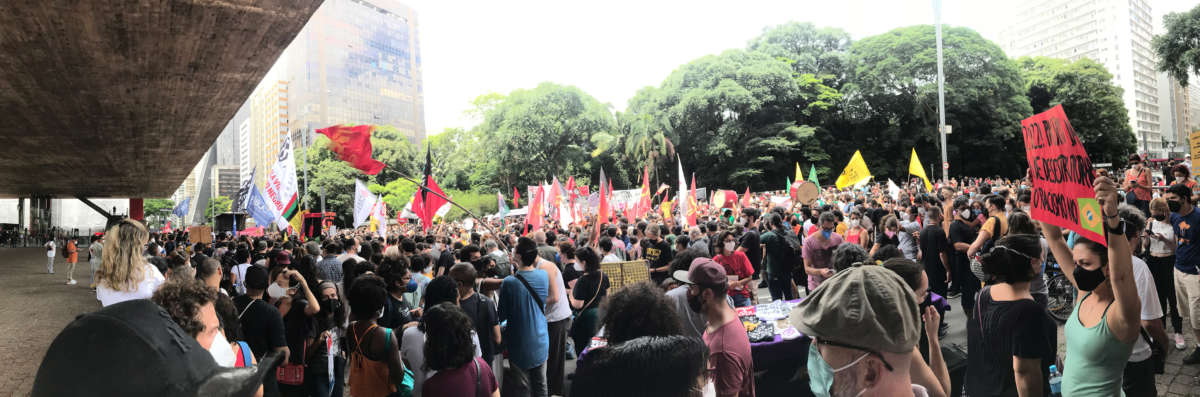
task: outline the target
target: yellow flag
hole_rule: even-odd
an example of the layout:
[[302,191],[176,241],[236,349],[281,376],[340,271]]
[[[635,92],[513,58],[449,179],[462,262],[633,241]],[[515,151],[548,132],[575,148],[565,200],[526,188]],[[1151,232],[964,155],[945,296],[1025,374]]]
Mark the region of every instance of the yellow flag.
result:
[[927,177],[915,151],[915,148],[913,148],[910,161],[909,170],[910,174],[920,177],[924,182],[927,192],[932,192],[932,185]]
[[304,215],[308,213],[307,209],[296,213],[293,218],[289,220],[289,223],[292,227],[294,232],[298,234],[302,234],[302,227]]
[[672,201],[664,200],[661,204],[660,208],[663,215],[663,219],[670,219],[671,215]]
[[856,151],[850,161],[836,181],[836,188],[842,189],[848,186],[854,185],[871,177],[871,175],[859,151]]
[[795,164],[795,176],[794,180],[798,182],[804,181],[802,171],[797,161]]

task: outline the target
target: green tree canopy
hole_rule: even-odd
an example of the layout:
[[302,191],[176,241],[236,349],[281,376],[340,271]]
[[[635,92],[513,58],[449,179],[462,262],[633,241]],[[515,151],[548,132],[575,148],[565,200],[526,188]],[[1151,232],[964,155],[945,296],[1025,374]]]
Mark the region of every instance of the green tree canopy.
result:
[[1188,11],[1180,13],[1169,13],[1163,17],[1163,22],[1166,29],[1166,33],[1153,38],[1152,45],[1159,61],[1158,70],[1169,73],[1183,86],[1187,86],[1189,82],[1189,74],[1200,74],[1200,4]]
[[1024,57],[1017,60],[1024,77],[1026,93],[1035,114],[1062,103],[1063,109],[1093,162],[1123,163],[1128,155],[1136,151],[1136,140],[1128,119],[1128,114],[1121,96],[1123,90],[1112,83],[1112,75],[1100,64],[1084,57],[1074,62],[1044,57]]
[[[862,39],[851,46],[853,74],[846,90],[850,100],[846,105],[844,127],[835,138],[834,159],[848,159],[855,149],[860,149],[874,175],[906,177],[910,148],[915,148],[919,156],[927,161],[939,158],[936,46],[934,25],[920,25],[895,29],[886,33]],[[1025,167],[1023,143],[1020,134],[1020,120],[1032,114],[1028,99],[1023,95],[1021,76],[1014,62],[1008,59],[1000,48],[971,29],[956,27],[943,28],[946,123],[953,126],[953,134],[948,137],[948,155],[952,174],[1019,176]],[[989,153],[991,161],[977,161],[977,153]]]
[[513,186],[522,187],[550,180],[553,176],[572,175],[591,175],[594,164],[590,155],[594,148],[592,137],[598,133],[612,133],[615,127],[614,115],[609,108],[578,88],[550,83],[543,83],[532,89],[519,89],[500,99],[493,98],[485,115],[483,123],[477,127],[483,147],[470,158],[475,167],[471,177],[472,185],[479,191],[506,190]]

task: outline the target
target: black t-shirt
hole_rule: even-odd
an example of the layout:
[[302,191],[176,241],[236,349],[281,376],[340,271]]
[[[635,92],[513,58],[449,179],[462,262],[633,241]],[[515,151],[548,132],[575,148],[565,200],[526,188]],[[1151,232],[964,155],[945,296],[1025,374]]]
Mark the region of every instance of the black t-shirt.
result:
[[471,319],[478,337],[482,357],[486,360],[491,360],[498,352],[494,342],[494,337],[493,332],[494,328],[499,322],[495,304],[489,299],[478,293],[474,293],[469,297],[460,301],[460,307]]
[[252,299],[247,294],[233,298],[235,307],[240,315],[240,322],[242,335],[256,357],[261,358],[274,348],[287,346],[284,323],[277,308],[260,299]]
[[927,226],[921,231],[919,239],[923,265],[927,272],[938,272],[945,273],[945,264],[942,263],[939,254],[944,253],[951,255],[949,242],[940,224]]
[[983,290],[977,303],[978,309],[968,321],[968,367],[963,381],[970,396],[1017,396],[1013,367],[1013,357],[1041,359],[1043,395],[1049,395],[1048,367],[1053,364],[1057,347],[1056,334],[1056,324],[1049,316],[1044,307],[1032,300],[1004,301],[992,301],[989,288]]
[[756,273],[761,269],[762,259],[762,248],[759,234],[753,230],[747,230],[741,238],[739,246],[743,247],[747,250],[745,253]]
[[435,269],[434,270],[434,274],[438,274],[440,268],[441,274],[448,274],[451,267],[457,262],[456,258],[451,250],[447,249],[448,250],[443,250],[438,258]]
[[647,240],[641,240],[642,254],[642,258],[646,261],[648,266],[655,268],[665,266],[669,263],[672,257],[671,249],[668,243],[662,240],[653,241]]
[[283,316],[283,320],[285,327],[285,337],[289,349],[292,353],[289,357],[289,362],[296,364],[303,364],[307,358],[304,353],[304,349],[306,340],[313,337],[313,332],[315,325],[312,318],[306,315],[305,309],[308,305],[307,299],[301,298],[293,298],[290,308],[287,314]]
[[949,231],[950,233],[948,237],[950,243],[951,251],[950,260],[955,269],[969,269],[969,260],[964,252],[953,249],[953,245],[957,243],[962,243],[969,244],[973,243],[976,237],[976,231],[972,227],[960,220],[955,220],[951,225]]
[[410,312],[414,308],[406,301],[397,299],[389,293],[387,302],[385,305],[383,315],[376,321],[380,327],[384,327],[398,329],[402,326],[414,320]]
[[[586,306],[579,309],[582,311],[594,307],[599,307],[601,299],[607,295],[607,291],[610,286],[610,282],[608,276],[602,272],[594,272],[596,273],[585,274],[577,281],[572,293],[574,299],[582,301]],[[596,283],[600,283],[599,289]],[[593,297],[599,295],[594,300]]]

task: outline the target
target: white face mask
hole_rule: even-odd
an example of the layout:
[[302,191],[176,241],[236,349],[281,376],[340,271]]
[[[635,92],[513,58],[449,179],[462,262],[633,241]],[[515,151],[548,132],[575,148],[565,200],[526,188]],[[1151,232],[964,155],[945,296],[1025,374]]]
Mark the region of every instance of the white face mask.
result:
[[735,242],[724,242],[724,247],[727,253],[732,253],[735,248],[736,244]]
[[964,209],[959,212],[959,216],[965,219],[970,219],[972,213],[970,209]]
[[856,219],[852,219],[848,221],[848,226],[851,228],[859,227],[860,221]]
[[910,221],[911,216],[907,213],[902,213],[901,216],[901,220],[904,221]]
[[584,271],[584,267],[577,261],[573,263],[573,267],[576,271],[580,271],[580,272]]
[[218,365],[222,367],[232,367],[235,365],[236,359],[234,352],[230,344],[225,337],[223,333],[219,331],[214,338],[212,344],[208,350]]
[[272,283],[267,290],[268,295],[273,299],[277,299],[287,295],[287,289],[282,287],[276,283]]

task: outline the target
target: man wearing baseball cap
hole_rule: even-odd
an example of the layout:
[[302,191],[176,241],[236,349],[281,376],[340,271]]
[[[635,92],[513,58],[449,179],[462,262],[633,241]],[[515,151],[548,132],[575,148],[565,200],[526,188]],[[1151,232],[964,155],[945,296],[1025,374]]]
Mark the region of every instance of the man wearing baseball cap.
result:
[[689,308],[697,313],[701,313],[707,320],[707,327],[702,337],[709,350],[708,365],[717,396],[753,397],[755,395],[753,373],[753,364],[750,346],[746,330],[733,309],[726,302],[727,277],[723,266],[708,258],[695,258],[687,271],[680,270],[673,273],[674,278],[687,285],[688,290],[687,299]]
[[910,376],[910,357],[919,339],[921,318],[914,293],[897,274],[880,266],[858,266],[842,271],[824,282],[793,310],[790,319],[793,326],[812,339],[808,360],[808,369],[811,389],[816,396],[850,397],[861,396],[928,396],[926,388],[912,383]]

